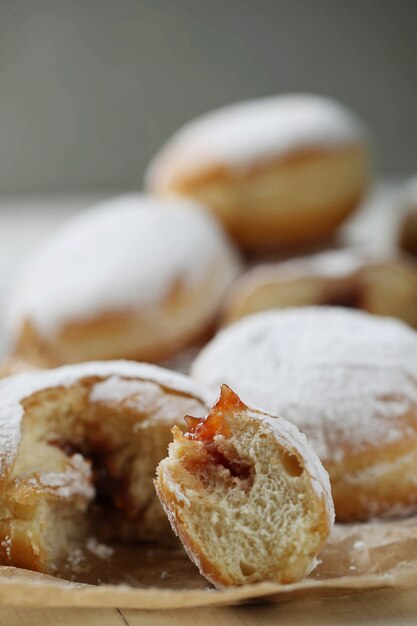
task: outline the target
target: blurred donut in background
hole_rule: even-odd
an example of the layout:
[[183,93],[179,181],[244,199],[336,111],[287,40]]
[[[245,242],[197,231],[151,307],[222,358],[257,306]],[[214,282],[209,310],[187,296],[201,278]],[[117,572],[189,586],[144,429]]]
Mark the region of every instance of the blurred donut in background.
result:
[[370,180],[370,155],[367,132],[362,123],[342,105],[330,99],[310,94],[288,94],[240,103],[208,113],[190,122],[178,130],[156,155],[148,167],[145,182],[148,189],[159,194],[190,196],[204,202],[219,217],[236,240],[246,249],[260,249],[308,244],[329,236],[354,210],[363,196]]
[[214,323],[225,292],[240,271],[239,257],[214,218],[197,203],[186,199],[158,199],[133,194],[105,202],[77,215],[50,237],[28,262],[10,295],[7,315],[12,338],[12,352],[20,370],[25,362],[37,367],[50,367],[62,364],[89,360],[127,358],[148,361],[158,361],[166,358],[203,337]]
[[224,306],[223,323],[227,324],[247,315],[264,310],[317,305],[333,305],[364,310],[373,314],[398,318],[417,328],[417,263],[410,257],[395,254],[387,255],[352,249],[340,249],[310,256],[297,258],[284,262],[257,265],[240,277],[229,292]]
[[404,213],[404,216],[400,224],[398,242],[399,246],[402,250],[415,256],[417,256],[417,175],[406,185],[399,200],[400,206]]

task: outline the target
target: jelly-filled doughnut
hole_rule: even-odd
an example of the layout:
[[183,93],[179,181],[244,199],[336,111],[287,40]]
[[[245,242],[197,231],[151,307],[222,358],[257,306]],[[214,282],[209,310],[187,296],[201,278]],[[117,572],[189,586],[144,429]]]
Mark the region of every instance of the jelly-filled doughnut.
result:
[[158,465],[156,485],[159,496],[173,527],[189,555],[205,577],[219,587],[267,581],[290,583],[305,577],[316,566],[316,557],[326,540],[333,525],[334,512],[328,475],[305,438],[294,425],[281,418],[269,415],[255,408],[248,408],[227,386],[223,386],[219,399],[204,419],[187,418],[189,430],[183,435],[178,427],[174,429],[174,442],[169,445],[169,456]]
[[99,541],[117,540],[133,542],[141,540],[169,542],[172,534],[164,512],[155,493],[153,481],[157,464],[165,456],[173,426],[183,423],[184,413],[196,411],[200,416],[206,413],[206,403],[198,388],[186,377],[152,365],[120,362],[90,363],[22,374],[3,379],[0,383],[0,563],[53,574],[76,551],[83,551],[89,538]]
[[221,219],[230,232],[243,247],[251,249],[301,245],[315,242],[330,235],[354,210],[362,197],[370,179],[370,162],[367,133],[362,123],[342,105],[330,99],[310,94],[288,94],[235,104],[206,114],[181,127],[155,156],[148,169],[145,182],[148,189],[159,194],[188,196],[202,201]]
[[134,194],[109,201],[75,216],[48,240],[28,262],[10,294],[8,312],[14,356],[35,366],[45,367],[90,360],[124,358],[154,362],[163,360],[206,335],[213,324],[225,291],[239,271],[239,262],[234,250],[214,218],[197,203],[183,199],[156,199]]
[[195,380],[211,389],[214,397],[219,384],[229,384],[245,402],[251,402],[292,422],[305,434],[329,473],[337,518],[341,521],[364,520],[381,515],[401,514],[417,508],[417,490],[415,477],[417,469],[417,332],[399,320],[374,316],[360,311],[335,307],[306,307],[258,313],[239,320],[222,331],[204,348],[193,364],[192,373]]
[[417,264],[412,257],[393,254],[385,255],[356,250],[340,249],[278,263],[263,264],[253,267],[230,288],[224,308],[223,322],[227,324],[241,317],[264,310],[301,306],[330,305],[359,309],[378,315],[396,317],[406,322],[412,326],[417,328]]

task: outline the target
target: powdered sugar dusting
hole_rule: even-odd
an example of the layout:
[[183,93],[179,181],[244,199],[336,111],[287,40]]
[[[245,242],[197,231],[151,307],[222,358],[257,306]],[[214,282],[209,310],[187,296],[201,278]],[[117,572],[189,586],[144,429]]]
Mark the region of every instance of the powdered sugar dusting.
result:
[[98,541],[95,537],[92,536],[87,539],[86,548],[90,553],[99,558],[103,560],[109,560],[114,553],[114,548]]
[[159,386],[151,381],[125,379],[118,376],[110,376],[105,380],[95,385],[92,389],[90,396],[92,402],[105,402],[117,403],[133,397],[135,400],[135,407],[141,406],[142,410],[146,411],[147,405],[143,406],[144,400],[148,405],[155,401],[160,394],[160,390]]
[[235,104],[204,115],[190,122],[177,131],[151,162],[146,175],[146,183],[151,188],[162,188],[184,175],[192,175],[211,167],[221,165],[244,168],[264,159],[280,156],[301,148],[322,148],[353,144],[363,141],[366,132],[361,122],[340,104],[330,99],[310,94],[288,94]]
[[69,461],[69,468],[64,472],[43,472],[37,475],[36,478],[42,488],[46,490],[51,489],[56,496],[63,498],[67,498],[80,497],[86,500],[92,500],[95,495],[95,490],[93,484],[91,464],[86,461],[81,454],[74,454]]
[[139,310],[145,315],[152,315],[153,310],[178,287],[191,288],[208,279],[210,273],[220,268],[212,298],[213,312],[217,308],[224,291],[240,270],[236,253],[213,217],[196,203],[185,199],[154,199],[137,193],[108,201],[76,216],[50,238],[28,262],[11,297],[8,309],[9,326],[17,331],[22,320],[29,318],[43,336],[49,337],[66,322],[89,320],[98,314]]
[[307,307],[300,309],[271,311],[250,316],[222,331],[202,352],[193,364],[192,373],[195,380],[213,389],[213,398],[221,383],[229,384],[240,396],[244,402],[252,402],[273,414],[280,415],[295,424],[305,433],[322,460],[342,460],[353,444],[358,451],[366,447],[396,441],[415,432],[405,418],[417,419],[417,334],[403,323],[392,319],[375,317],[362,312],[328,307]]
[[152,380],[125,379],[118,376],[111,376],[93,386],[90,395],[90,401],[114,404],[123,402],[124,406],[133,409],[144,418],[135,425],[135,431],[148,428],[160,420],[165,421],[169,419],[174,419],[183,412],[199,416],[205,413],[205,408],[201,401],[193,398],[161,394],[160,386]]

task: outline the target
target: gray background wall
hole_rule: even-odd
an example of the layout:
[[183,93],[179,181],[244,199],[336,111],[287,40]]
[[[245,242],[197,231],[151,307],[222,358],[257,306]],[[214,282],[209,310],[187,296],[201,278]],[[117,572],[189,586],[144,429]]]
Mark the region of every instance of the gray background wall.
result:
[[232,101],[279,92],[307,90],[336,96],[357,111],[373,128],[380,171],[391,174],[410,174],[417,169],[417,0],[87,0],[0,0],[0,193],[138,188],[146,162],[164,139],[182,122],[201,112]]

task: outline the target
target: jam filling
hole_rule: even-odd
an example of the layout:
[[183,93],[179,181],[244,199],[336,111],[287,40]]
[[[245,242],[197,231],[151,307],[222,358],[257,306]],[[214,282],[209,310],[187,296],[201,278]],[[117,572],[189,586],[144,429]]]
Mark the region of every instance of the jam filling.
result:
[[202,418],[198,418],[187,416],[185,418],[188,428],[188,432],[183,435],[187,438],[208,443],[213,441],[216,435],[221,435],[225,438],[231,437],[231,430],[227,422],[227,414],[236,410],[247,408],[241,401],[239,397],[226,385],[222,385],[220,395],[218,399],[211,409],[208,415]]
[[240,485],[244,490],[249,490],[253,483],[253,464],[240,458],[232,445],[224,445],[224,441],[220,450],[219,442],[215,441],[215,436],[221,436],[225,439],[230,438],[232,434],[227,415],[237,410],[247,409],[237,395],[227,385],[222,385],[220,397],[211,409],[208,415],[202,418],[196,418],[189,416],[185,417],[189,430],[183,437],[204,443],[204,448],[200,455],[187,460],[187,469],[199,478],[206,487],[212,477],[212,468],[221,466],[227,471],[230,479],[238,479]]

